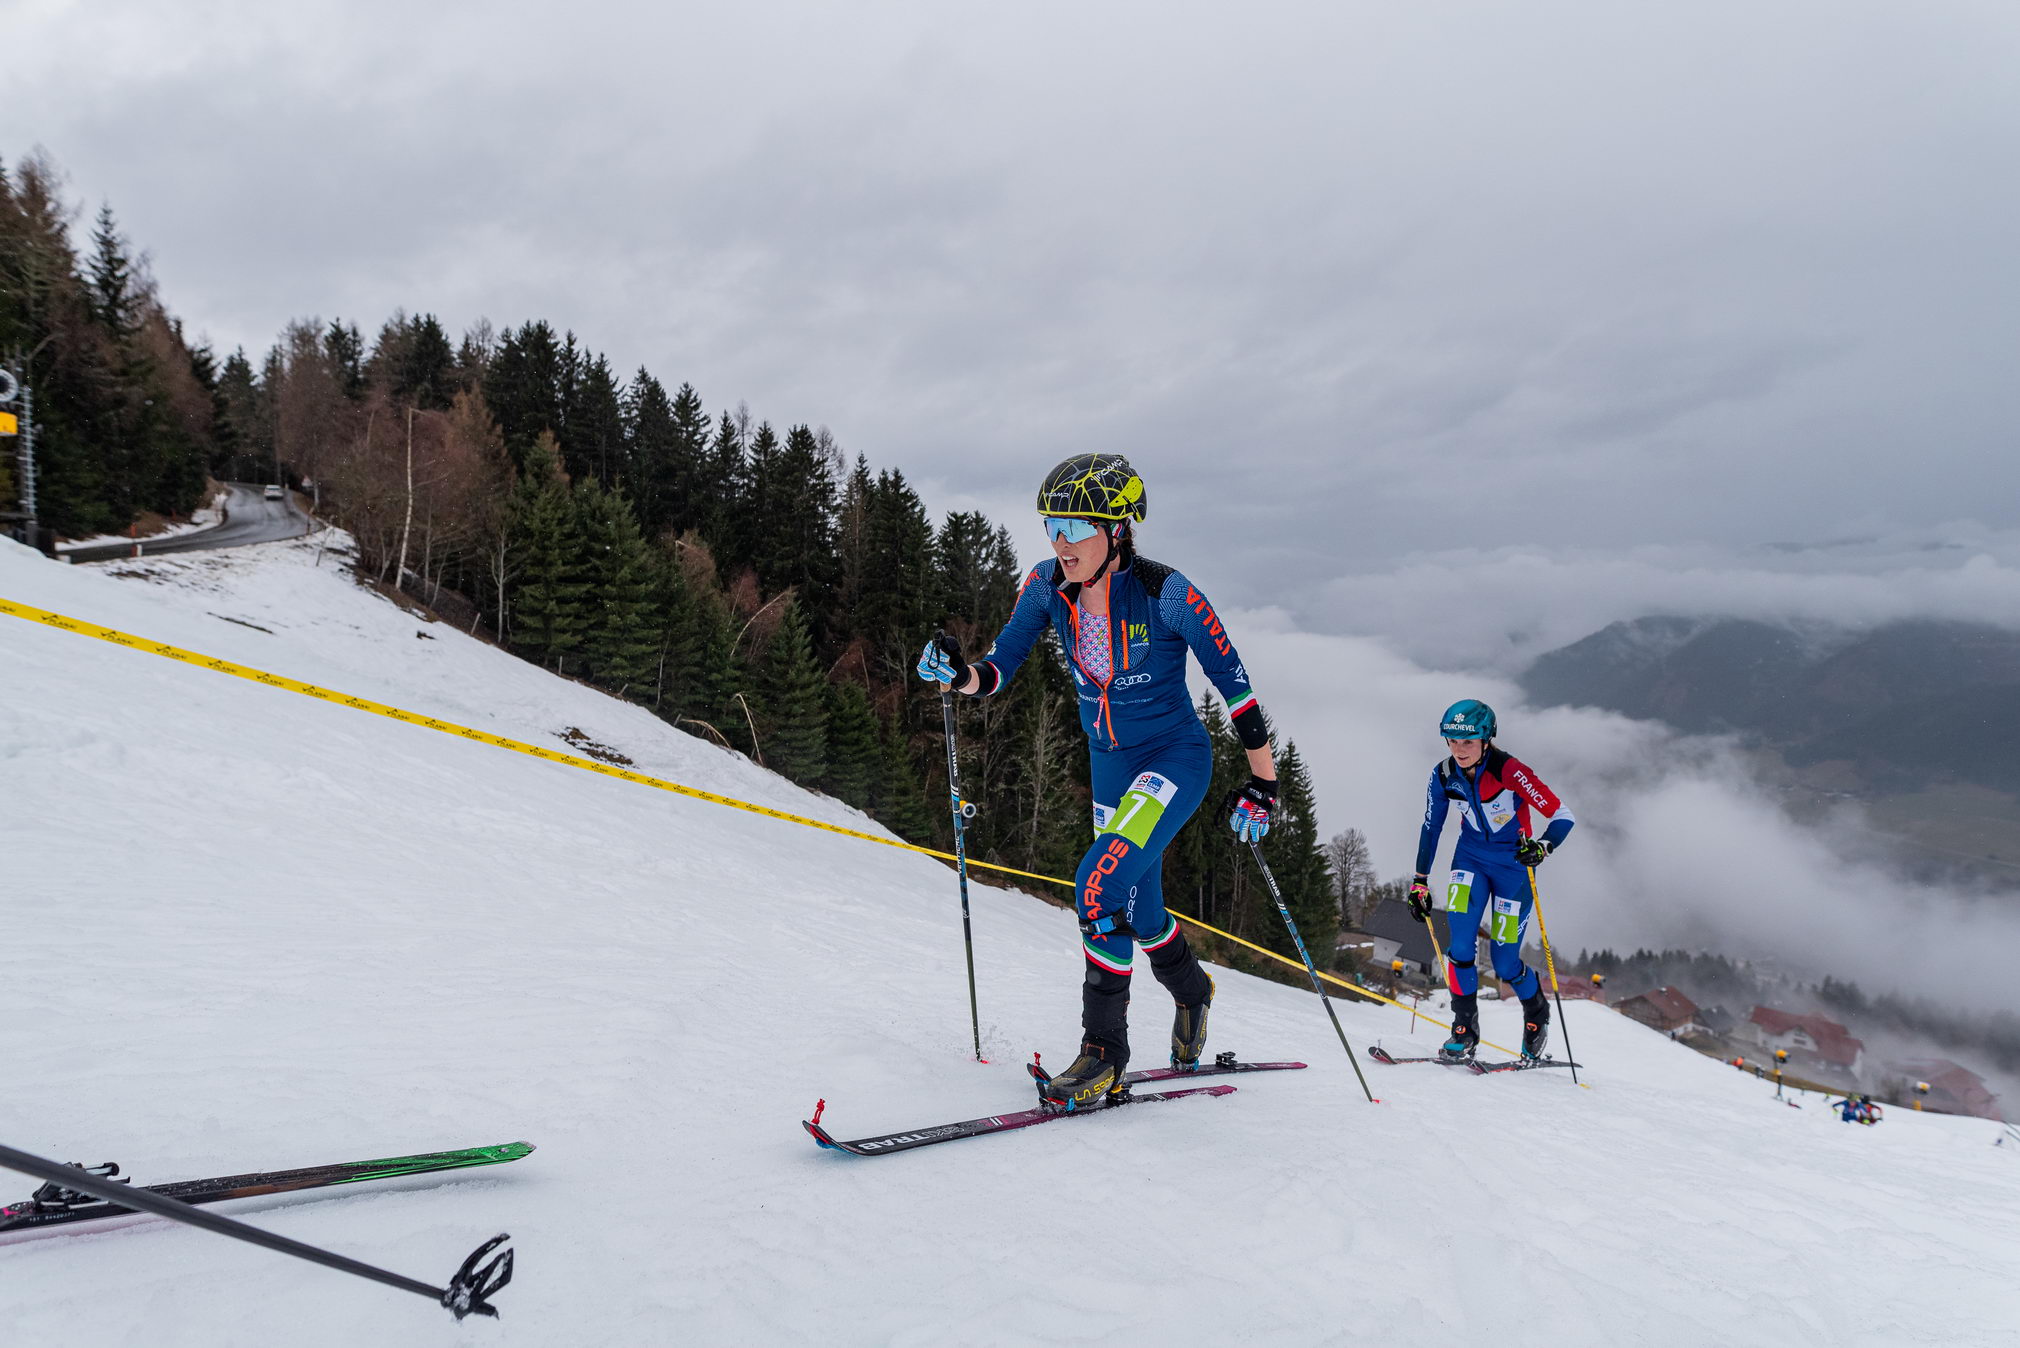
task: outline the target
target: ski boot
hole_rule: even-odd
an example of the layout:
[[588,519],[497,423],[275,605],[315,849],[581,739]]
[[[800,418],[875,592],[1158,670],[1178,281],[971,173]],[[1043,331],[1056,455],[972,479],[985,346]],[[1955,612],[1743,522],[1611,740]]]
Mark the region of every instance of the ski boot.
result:
[[1176,1007],[1172,1033],[1171,1066],[1188,1071],[1197,1070],[1206,1040],[1208,1017],[1214,991],[1212,980],[1207,976],[1207,995],[1204,1001],[1191,1006],[1181,1004]]
[[1521,1003],[1524,1014],[1524,1030],[1521,1045],[1521,1054],[1524,1060],[1535,1061],[1542,1059],[1547,1045],[1550,1020],[1550,1006],[1539,990],[1535,996]]
[[1127,1092],[1123,1076],[1127,1060],[1126,1049],[1118,1053],[1109,1047],[1090,1042],[1082,1044],[1080,1054],[1068,1068],[1040,1084],[1039,1095],[1047,1107],[1069,1112],[1101,1107],[1118,1101]]
[[1446,1062],[1461,1063],[1473,1061],[1480,1040],[1477,1025],[1477,1002],[1474,996],[1456,996],[1452,998],[1453,1022],[1448,1040],[1439,1051],[1440,1058]]

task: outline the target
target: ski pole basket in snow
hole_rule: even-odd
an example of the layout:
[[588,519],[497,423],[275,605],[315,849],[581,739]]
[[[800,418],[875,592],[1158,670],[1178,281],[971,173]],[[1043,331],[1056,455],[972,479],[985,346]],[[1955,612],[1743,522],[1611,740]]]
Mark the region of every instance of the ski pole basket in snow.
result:
[[429,1297],[461,1320],[469,1315],[498,1316],[489,1299],[512,1280],[514,1253],[509,1248],[480,1263],[510,1237],[506,1234],[496,1235],[471,1253],[445,1287],[435,1286],[223,1216],[178,1199],[115,1179],[111,1165],[89,1168],[63,1164],[6,1146],[0,1146],[0,1166],[47,1181],[28,1207],[48,1196],[51,1205],[71,1208],[89,1197],[132,1211],[145,1212],[267,1248],[363,1278]]

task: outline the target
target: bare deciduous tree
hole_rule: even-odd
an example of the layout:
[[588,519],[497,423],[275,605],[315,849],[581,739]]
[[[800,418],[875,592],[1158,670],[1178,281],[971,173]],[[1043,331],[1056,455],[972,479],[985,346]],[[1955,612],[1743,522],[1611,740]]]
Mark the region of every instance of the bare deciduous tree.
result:
[[1369,906],[1369,896],[1378,882],[1365,837],[1359,829],[1350,828],[1333,836],[1323,849],[1330,865],[1343,928],[1356,928],[1365,917]]
[[277,456],[319,483],[335,464],[358,446],[364,427],[359,408],[345,396],[339,373],[324,344],[320,318],[293,321],[283,333],[278,351],[279,388],[273,393],[274,434]]

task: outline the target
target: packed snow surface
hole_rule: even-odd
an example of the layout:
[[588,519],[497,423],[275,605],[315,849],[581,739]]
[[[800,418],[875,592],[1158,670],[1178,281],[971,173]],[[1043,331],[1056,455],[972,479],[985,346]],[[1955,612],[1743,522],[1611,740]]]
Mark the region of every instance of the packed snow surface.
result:
[[[640,1344],[1998,1344],[2020,1323],[2020,1153],[1989,1122],[1891,1112],[1879,1128],[1851,1127],[1593,1005],[1572,1005],[1569,1026],[1590,1089],[1555,1071],[1478,1078],[1434,1066],[1365,1067],[1383,1103],[1367,1104],[1315,997],[1222,971],[1211,1048],[1312,1063],[1310,1071],[1234,1079],[1239,1091],[868,1160],[819,1151],[798,1125],[821,1096],[837,1133],[855,1136],[1024,1108],[1029,1051],[1063,1062],[1076,1040],[1080,959],[1071,916],[1025,895],[978,885],[973,910],[987,1066],[971,1063],[958,907],[950,871],[930,860],[619,782],[0,616],[0,853],[6,873],[0,1051],[9,1082],[0,1141],[65,1160],[118,1160],[144,1183],[527,1138],[539,1151],[510,1167],[238,1204],[219,1210],[435,1282],[491,1233],[511,1231],[521,1267],[495,1321],[455,1322],[422,1299],[159,1220],[0,1245],[0,1319],[9,1342],[77,1345]],[[0,596],[542,744],[575,728],[659,776],[860,828],[873,824],[635,708],[537,669],[359,588],[309,541],[92,567],[64,567],[0,544]],[[1430,1052],[1402,1010],[1340,1004],[1353,1044]],[[1136,997],[1139,1059],[1160,1060],[1168,1009],[1148,977]],[[1516,1008],[1487,1005],[1487,1037],[1514,1043]]]

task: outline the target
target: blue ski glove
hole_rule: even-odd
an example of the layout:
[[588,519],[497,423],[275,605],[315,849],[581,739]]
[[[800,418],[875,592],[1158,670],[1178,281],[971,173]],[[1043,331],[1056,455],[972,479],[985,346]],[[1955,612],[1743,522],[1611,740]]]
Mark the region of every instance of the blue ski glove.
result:
[[1552,850],[1549,844],[1538,838],[1523,838],[1517,844],[1514,855],[1518,863],[1531,867],[1541,864],[1550,855]]
[[1260,778],[1252,775],[1247,785],[1236,791],[1230,792],[1223,805],[1223,810],[1229,814],[1230,825],[1239,840],[1245,842],[1259,840],[1269,832],[1270,813],[1277,808],[1277,782]]
[[923,681],[947,683],[956,687],[965,681],[969,666],[961,655],[958,642],[943,633],[927,643],[917,665],[917,674]]
[[1407,902],[1412,916],[1417,921],[1428,925],[1432,909],[1427,876],[1419,873],[1413,879],[1409,888]]

